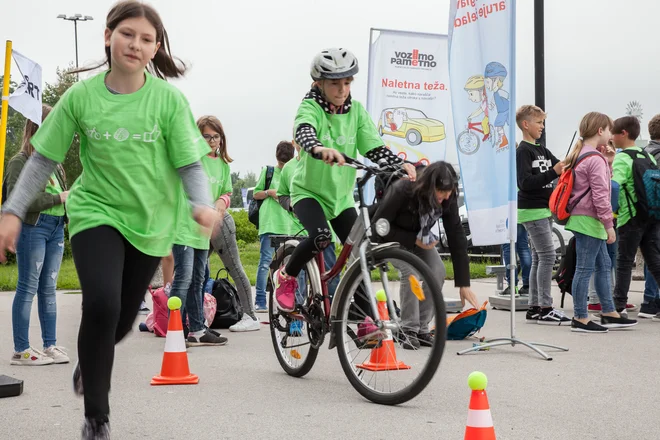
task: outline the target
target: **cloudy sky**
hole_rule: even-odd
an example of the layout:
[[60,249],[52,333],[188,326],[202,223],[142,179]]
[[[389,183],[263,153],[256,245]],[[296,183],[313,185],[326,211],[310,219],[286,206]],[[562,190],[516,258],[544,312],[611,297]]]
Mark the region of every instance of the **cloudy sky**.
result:
[[[266,1],[150,0],[161,15],[168,31],[173,53],[192,66],[186,78],[175,83],[187,94],[195,116],[212,113],[221,119],[225,127],[234,170],[246,172],[274,162],[274,147],[280,139],[290,139],[294,114],[310,83],[308,68],[313,55],[322,48],[340,46],[352,49],[362,63],[362,69],[353,86],[354,99],[366,100],[369,28],[397,29],[417,32],[446,33],[449,0],[337,0],[330,2],[299,0]],[[546,101],[548,114],[548,145],[559,157],[563,156],[582,115],[591,110],[603,111],[614,117],[622,116],[629,101],[638,100],[643,108],[643,137],[648,138],[645,126],[652,115],[660,112],[660,63],[658,59],[656,21],[660,13],[660,3],[653,0],[618,1],[582,0],[546,0]],[[103,56],[103,36],[105,18],[114,0],[68,0],[48,1],[24,0],[11,9],[2,8],[1,38],[13,40],[15,49],[42,64],[46,82],[55,80],[55,68],[66,66],[75,59],[73,23],[55,18],[59,14],[80,14],[93,16],[95,21],[79,23],[78,32],[80,65],[91,64]],[[534,101],[533,38],[533,0],[518,0],[517,79],[517,106]]]

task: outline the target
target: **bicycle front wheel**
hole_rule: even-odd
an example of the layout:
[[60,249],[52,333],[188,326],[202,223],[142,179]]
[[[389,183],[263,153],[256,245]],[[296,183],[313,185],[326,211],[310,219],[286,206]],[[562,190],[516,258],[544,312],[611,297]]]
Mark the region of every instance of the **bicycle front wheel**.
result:
[[[375,403],[389,405],[401,404],[417,396],[431,381],[440,363],[444,350],[446,335],[446,311],[438,280],[426,263],[412,253],[399,248],[383,248],[374,252],[369,258],[371,266],[371,279],[365,280],[359,267],[353,267],[347,272],[343,291],[336,296],[339,301],[336,319],[333,323],[335,332],[340,363],[350,383],[362,396]],[[365,281],[371,283],[373,292],[385,291],[393,300],[394,311],[387,306],[387,302],[379,302],[377,311],[372,311],[364,286]],[[380,328],[374,324],[377,315],[382,323]],[[381,292],[377,298],[384,299]]]

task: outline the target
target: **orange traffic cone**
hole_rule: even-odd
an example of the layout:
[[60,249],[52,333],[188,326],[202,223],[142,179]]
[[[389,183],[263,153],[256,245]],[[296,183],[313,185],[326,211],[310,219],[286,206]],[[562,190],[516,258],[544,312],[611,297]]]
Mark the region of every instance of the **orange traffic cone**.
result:
[[[355,367],[370,371],[406,370],[412,368],[403,362],[397,360],[396,352],[391,332],[388,328],[386,331],[386,338],[381,341],[382,343],[376,348],[372,349],[371,353],[370,360],[362,364]],[[390,321],[385,292],[381,290],[376,293],[378,311],[381,321]]]
[[168,300],[168,306],[170,310],[164,353],[160,375],[152,377],[151,385],[168,385],[191,384],[197,384],[199,380],[198,376],[190,373],[180,311],[181,302],[178,297],[173,297]]
[[472,390],[472,393],[469,406],[468,415],[464,440],[496,440],[496,437],[489,405],[487,395],[485,390],[487,382],[486,376],[482,373],[478,372],[474,372],[469,377],[468,382]]

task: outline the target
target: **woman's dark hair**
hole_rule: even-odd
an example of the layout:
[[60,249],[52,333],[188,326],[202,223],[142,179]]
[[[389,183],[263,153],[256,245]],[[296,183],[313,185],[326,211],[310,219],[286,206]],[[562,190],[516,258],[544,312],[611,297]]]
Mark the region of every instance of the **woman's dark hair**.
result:
[[[154,75],[162,79],[167,78],[175,78],[183,76],[187,66],[180,60],[172,56],[170,51],[168,35],[163,25],[161,18],[153,7],[138,1],[132,0],[118,2],[109,12],[106,21],[106,28],[114,31],[118,24],[127,19],[134,18],[144,17],[153,25],[156,30],[156,41],[160,46],[156,54],[147,67],[147,70]],[[95,66],[76,70],[72,73],[84,72],[94,70],[107,64],[111,69],[111,52],[110,47],[105,46],[106,60]]]
[[458,176],[451,164],[443,161],[438,161],[426,167],[417,167],[417,176],[416,180],[412,185],[413,197],[420,202],[420,213],[426,214],[439,207],[436,195],[436,191],[443,191],[456,190],[458,182]]
[[294,156],[295,150],[291,142],[287,141],[282,141],[277,144],[276,150],[276,159],[282,163],[286,163],[291,160]]
[[218,118],[210,115],[206,115],[199,118],[196,123],[200,133],[203,133],[204,128],[207,127],[214,131],[220,135],[220,140],[218,148],[219,150],[218,156],[222,158],[225,163],[230,163],[234,161],[228,154],[227,149],[227,145],[226,136],[222,125]]

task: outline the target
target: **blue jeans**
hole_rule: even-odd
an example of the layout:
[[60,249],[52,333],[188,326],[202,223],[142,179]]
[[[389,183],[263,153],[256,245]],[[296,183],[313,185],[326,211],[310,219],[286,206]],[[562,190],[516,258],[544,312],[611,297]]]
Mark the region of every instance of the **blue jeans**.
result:
[[[612,283],[612,291],[614,288],[615,283],[616,267],[616,258],[618,243],[618,237],[616,241],[611,244],[607,244],[607,251],[611,261],[612,269],[611,279]],[[599,304],[598,296],[595,291],[594,281],[593,276],[590,281],[589,290],[589,304]]]
[[648,270],[646,263],[644,266],[645,282],[644,297],[643,304],[650,304],[657,300],[660,296],[658,284],[652,274]]
[[587,304],[589,281],[593,273],[596,293],[600,301],[603,313],[609,313],[615,310],[612,294],[611,277],[611,262],[607,251],[606,240],[596,238],[574,231],[576,242],[576,269],[572,285],[572,290],[574,305],[574,314],[576,319],[583,319],[588,318]]
[[202,286],[208,254],[208,250],[196,249],[188,246],[178,245],[175,244],[172,249],[174,260],[174,268],[175,272],[170,297],[175,296],[179,297],[182,303],[181,314],[184,327],[186,327],[186,315],[188,318],[190,332],[197,332],[205,329],[203,309],[203,295]]
[[[522,271],[522,285],[529,287],[529,278],[532,262],[531,252],[529,246],[528,235],[526,229],[522,224],[517,224],[517,236],[515,248],[520,261],[520,267],[517,268],[515,281],[514,285],[517,286],[518,282],[518,270]],[[510,261],[510,243],[506,243],[502,245],[503,261],[505,266],[508,266]],[[510,285],[510,271],[506,270],[506,280]]]
[[273,256],[274,250],[271,246],[270,234],[263,234],[259,236],[260,240],[260,259],[257,270],[256,285],[256,298],[255,303],[257,307],[266,307],[266,290],[270,267]]
[[12,306],[12,320],[14,344],[14,350],[19,353],[26,350],[30,347],[29,338],[29,324],[32,305],[35,293],[38,297],[38,314],[42,331],[43,347],[47,348],[56,345],[56,319],[57,315],[56,298],[56,286],[64,249],[64,217],[41,214],[35,225],[23,224],[17,245],[16,252],[18,268],[18,276],[17,287]]

